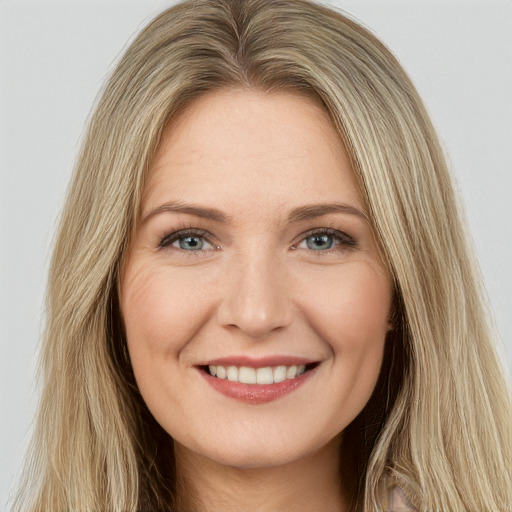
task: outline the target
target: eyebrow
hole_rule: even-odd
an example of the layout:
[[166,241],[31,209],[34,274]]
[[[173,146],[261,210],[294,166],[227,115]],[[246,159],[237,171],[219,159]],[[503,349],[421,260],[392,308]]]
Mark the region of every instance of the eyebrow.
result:
[[159,213],[168,211],[172,212],[189,214],[223,223],[227,223],[231,222],[232,218],[218,209],[202,207],[187,203],[181,202],[168,202],[150,211],[142,217],[142,222],[144,223],[150,218]]
[[332,213],[340,213],[354,215],[368,221],[368,215],[360,210],[352,206],[341,203],[324,203],[322,204],[316,204],[303,206],[293,209],[290,213],[287,220],[288,223],[300,221],[323,216]]
[[[287,223],[291,223],[319,217],[332,213],[338,213],[354,215],[368,221],[368,215],[360,210],[352,206],[341,203],[322,203],[302,206],[292,209],[289,214],[287,219]],[[226,224],[232,222],[232,217],[221,211],[215,208],[203,207],[189,203],[179,202],[168,202],[150,211],[142,217],[143,223],[155,215],[162,212],[172,212],[189,214]]]

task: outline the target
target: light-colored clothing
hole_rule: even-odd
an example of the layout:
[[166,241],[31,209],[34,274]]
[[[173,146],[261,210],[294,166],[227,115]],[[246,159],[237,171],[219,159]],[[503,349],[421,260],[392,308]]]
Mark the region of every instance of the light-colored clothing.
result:
[[388,499],[388,505],[387,512],[418,512],[417,508],[413,506],[409,499],[401,487],[395,486],[390,489]]

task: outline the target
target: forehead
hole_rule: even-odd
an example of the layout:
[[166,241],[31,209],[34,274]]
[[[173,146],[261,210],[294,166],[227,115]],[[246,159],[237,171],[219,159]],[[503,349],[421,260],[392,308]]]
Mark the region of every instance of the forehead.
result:
[[163,135],[160,145],[150,168],[142,210],[157,207],[159,202],[176,199],[212,203],[222,202],[226,206],[246,205],[271,208],[291,206],[296,203],[320,201],[350,201],[361,208],[362,202],[347,152],[327,113],[318,102],[302,94],[287,92],[266,93],[250,90],[224,90],[206,94],[197,100],[168,125]]

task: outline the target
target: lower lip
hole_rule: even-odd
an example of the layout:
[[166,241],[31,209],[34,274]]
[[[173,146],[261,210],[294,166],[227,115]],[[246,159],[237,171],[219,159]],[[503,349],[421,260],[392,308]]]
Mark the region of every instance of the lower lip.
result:
[[205,371],[199,370],[207,382],[213,389],[230,398],[243,402],[256,405],[270,402],[278,399],[290,393],[306,383],[315,372],[318,367],[312,369],[293,379],[289,379],[279,383],[261,385],[257,384],[244,384],[214,377]]

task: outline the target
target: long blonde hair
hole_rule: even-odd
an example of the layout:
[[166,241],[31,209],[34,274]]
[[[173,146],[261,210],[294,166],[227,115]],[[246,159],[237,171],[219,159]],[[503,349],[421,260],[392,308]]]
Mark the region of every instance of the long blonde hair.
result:
[[42,394],[34,435],[14,509],[21,511],[103,511],[172,510],[176,489],[171,442],[143,404],[134,380],[119,320],[116,289],[119,268],[137,217],[147,171],[163,130],[177,113],[207,91],[230,87],[300,91],[320,99],[349,151],[379,246],[395,281],[394,328],[387,341],[385,362],[373,398],[345,434],[358,440],[355,466],[359,483],[353,510],[378,511],[385,508],[385,481],[399,482],[422,511],[512,511],[512,416],[509,390],[494,348],[484,292],[442,150],[420,97],[394,57],[373,35],[343,15],[305,0],[188,0],[167,10],[148,25],[130,46],[107,83],[93,115],[76,166],[53,255],[47,297],[47,323],[41,351]]

